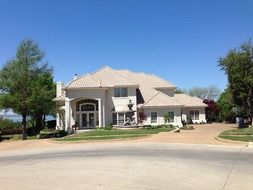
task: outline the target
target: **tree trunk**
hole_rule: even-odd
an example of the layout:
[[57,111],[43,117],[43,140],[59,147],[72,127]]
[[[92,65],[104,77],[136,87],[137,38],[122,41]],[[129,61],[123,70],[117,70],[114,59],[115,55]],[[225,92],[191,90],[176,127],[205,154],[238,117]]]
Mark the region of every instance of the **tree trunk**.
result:
[[27,123],[26,118],[27,116],[26,115],[22,115],[22,140],[26,140],[27,138]]
[[41,115],[37,115],[35,116],[36,126],[36,132],[39,133],[42,129],[42,116]]
[[44,113],[43,118],[43,128],[47,127],[45,125],[45,123],[46,115]]

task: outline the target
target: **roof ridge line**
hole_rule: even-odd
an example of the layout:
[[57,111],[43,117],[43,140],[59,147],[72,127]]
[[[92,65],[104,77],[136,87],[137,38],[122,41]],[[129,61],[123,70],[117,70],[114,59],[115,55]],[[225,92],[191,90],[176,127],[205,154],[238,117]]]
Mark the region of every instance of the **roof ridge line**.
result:
[[79,79],[86,76],[86,75],[90,75],[90,73],[86,73],[84,74],[79,77],[75,79],[73,79],[69,82],[66,84],[65,88],[67,88],[70,84]]
[[[130,79],[126,76],[120,73],[119,74],[119,70],[114,70],[118,73],[117,74],[123,77],[133,83],[139,86],[139,84],[138,84],[134,81]],[[131,72],[133,72],[127,69],[125,69],[126,71]]]
[[94,74],[105,68],[109,68],[109,69],[113,70],[110,66],[106,65],[103,66],[91,73],[92,76]]
[[102,86],[102,85],[100,81],[93,76],[91,74],[90,77],[98,83],[101,88]]
[[160,92],[156,90],[158,92],[156,94],[147,101],[141,106],[144,106],[145,105],[158,95]]

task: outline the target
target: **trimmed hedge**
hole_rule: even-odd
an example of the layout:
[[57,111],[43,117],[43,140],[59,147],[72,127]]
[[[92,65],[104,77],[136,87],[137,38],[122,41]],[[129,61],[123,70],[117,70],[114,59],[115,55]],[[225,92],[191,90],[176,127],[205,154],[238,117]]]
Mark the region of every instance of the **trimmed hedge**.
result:
[[63,130],[57,130],[47,129],[43,129],[45,130],[41,130],[38,136],[39,139],[52,138],[58,138],[63,137],[67,135],[67,134],[68,133]]
[[6,135],[21,134],[22,132],[22,128],[20,123],[19,122],[15,122],[11,120],[5,119],[1,119],[0,122],[0,127],[1,135]]

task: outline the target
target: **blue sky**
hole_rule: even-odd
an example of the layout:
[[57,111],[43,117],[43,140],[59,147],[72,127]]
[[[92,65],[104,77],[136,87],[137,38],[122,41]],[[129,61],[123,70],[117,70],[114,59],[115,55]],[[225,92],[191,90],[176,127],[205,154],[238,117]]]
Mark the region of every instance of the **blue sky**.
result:
[[227,83],[226,76],[217,66],[218,57],[224,56],[229,49],[237,47],[243,42],[253,37],[253,1],[249,0],[209,0],[131,0],[70,0],[66,1],[60,0],[24,0],[20,1],[8,0],[0,0],[0,66],[5,64],[7,60],[15,56],[16,47],[23,38],[32,38],[39,44],[40,48],[46,52],[46,60],[54,69],[55,80],[67,82],[71,79],[74,73],[82,74],[96,70],[104,65],[108,65],[116,69],[127,69],[155,74],[170,81],[181,88],[189,88],[195,86],[217,85],[220,89],[224,89]]

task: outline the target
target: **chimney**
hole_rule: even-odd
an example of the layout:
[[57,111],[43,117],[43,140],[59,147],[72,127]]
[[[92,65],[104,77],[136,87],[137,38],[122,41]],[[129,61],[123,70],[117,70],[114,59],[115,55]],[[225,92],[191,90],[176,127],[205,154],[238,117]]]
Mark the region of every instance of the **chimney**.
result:
[[78,74],[74,74],[73,79],[74,80],[78,79]]
[[58,97],[62,95],[63,93],[63,82],[57,82],[56,85],[56,96]]

